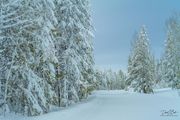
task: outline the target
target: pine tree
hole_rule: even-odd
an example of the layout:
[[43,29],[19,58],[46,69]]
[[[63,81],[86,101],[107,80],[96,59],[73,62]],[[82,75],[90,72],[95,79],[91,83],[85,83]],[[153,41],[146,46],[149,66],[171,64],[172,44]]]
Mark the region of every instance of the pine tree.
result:
[[95,72],[95,76],[97,83],[97,89],[100,90],[105,90],[107,88],[107,84],[105,80],[105,77],[102,71],[98,69],[97,68]]
[[80,80],[81,82],[80,87],[78,92],[79,94],[79,98],[82,99],[87,98],[88,95],[95,87],[94,83],[96,82],[94,76],[94,62],[93,53],[93,49],[92,44],[93,46],[92,38],[93,40],[93,35],[92,31],[93,29],[91,21],[91,17],[89,3],[90,5],[89,0],[77,0],[73,2],[77,7],[74,11],[75,11],[77,17],[75,17],[75,21],[79,21],[77,22],[76,23],[76,28],[74,28],[78,31],[75,34],[74,38],[75,42],[75,45],[80,46],[77,48],[77,52],[80,56],[79,60],[79,69],[81,73],[82,76]]
[[100,90],[107,90],[111,89],[112,85],[111,86],[112,80],[112,70],[111,69],[109,70],[102,70],[104,71],[97,69],[96,70],[96,74],[95,75],[98,86],[97,88]]
[[70,104],[78,101],[84,98],[86,98],[89,92],[87,91],[91,90],[92,86],[91,86],[94,82],[94,70],[93,65],[94,67],[94,62],[92,54],[93,50],[92,45],[92,35],[91,31],[92,29],[90,17],[90,14],[88,10],[88,6],[89,4],[87,0],[55,0],[56,9],[55,12],[58,22],[57,28],[54,31],[55,40],[57,53],[56,54],[58,57],[59,64],[59,68],[57,68],[59,78],[58,79],[58,83],[56,87],[56,90],[59,95],[59,105],[62,106],[66,106]]
[[175,48],[175,42],[173,38],[172,34],[169,30],[168,36],[167,43],[166,41],[166,46],[165,55],[164,64],[167,69],[166,70],[165,77],[164,77],[166,82],[168,82],[171,87],[172,85],[172,83],[176,76],[174,75],[176,74],[175,67],[175,62],[176,60],[175,51],[176,53]]
[[166,70],[164,78],[169,84],[172,88],[180,88],[180,76],[179,78],[180,65],[179,60],[180,62],[180,54],[179,56],[180,48],[180,28],[179,30],[180,22],[180,18],[177,14],[177,16],[174,16],[169,19],[167,27],[168,27],[168,32],[167,39],[166,43],[165,50],[164,64],[167,69]]
[[143,26],[140,31],[138,37],[134,43],[136,43],[132,46],[134,47],[132,52],[133,52],[131,57],[130,55],[131,65],[130,69],[128,69],[128,81],[132,81],[130,82],[130,86],[134,88],[134,91],[146,93],[152,93],[153,91],[153,87],[154,71],[152,66],[153,61],[152,56],[149,49],[149,40],[144,26]]
[[51,84],[54,77],[54,72],[53,63],[57,62],[55,56],[53,56],[54,53],[53,48],[52,37],[50,31],[55,21],[52,13],[53,5],[50,1],[44,0],[15,0],[17,1],[9,0],[1,1],[1,12],[0,41],[0,57],[0,64],[1,88],[2,94],[0,99],[1,103],[1,108],[5,111],[8,109],[15,112],[22,113],[26,115],[36,115],[48,112],[50,103],[53,103],[54,99],[53,98],[54,92],[52,91]]
[[125,73],[121,70],[119,70],[117,74],[116,72],[116,80],[115,85],[115,89],[125,89],[126,87],[126,77]]
[[[138,34],[136,31],[135,34],[133,38],[134,38],[132,42],[131,43],[131,47],[130,54],[128,58],[128,66],[127,69],[129,74],[130,72],[133,68],[133,64],[132,64],[134,57],[133,59],[134,55],[135,51],[134,53],[136,46],[134,46],[138,43],[135,43],[139,40],[137,40],[138,36]],[[127,88],[129,86],[130,86],[132,82],[134,79],[133,77],[135,76],[128,76],[125,83]]]
[[161,59],[157,61],[155,69],[156,73],[155,75],[155,79],[156,87],[159,88],[164,88],[168,87],[168,83],[165,79],[166,75],[165,75],[167,72],[167,68],[166,67],[168,66],[165,66],[165,61],[163,60],[165,60],[163,56]]
[[57,83],[56,90],[57,91],[59,98],[59,106],[66,106],[70,104],[70,100],[71,100],[73,96],[75,97],[71,102],[73,101],[75,102],[79,101],[79,98],[75,89],[75,86],[73,85],[77,84],[75,83],[80,84],[76,81],[80,79],[81,75],[77,66],[78,62],[76,59],[76,58],[78,55],[75,50],[76,46],[74,44],[74,33],[73,33],[75,30],[74,26],[75,22],[74,23],[72,9],[73,5],[71,1],[69,0],[56,0],[55,3],[56,7],[55,12],[56,18],[57,16],[58,24],[56,30],[54,31],[54,35],[56,39],[55,41],[56,47],[57,52],[56,55],[58,58],[59,63],[57,73],[58,85]]

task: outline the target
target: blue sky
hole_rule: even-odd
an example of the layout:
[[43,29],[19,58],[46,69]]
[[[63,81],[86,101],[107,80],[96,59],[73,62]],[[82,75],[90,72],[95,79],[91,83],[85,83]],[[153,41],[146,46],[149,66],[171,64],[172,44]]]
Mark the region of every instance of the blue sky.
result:
[[126,71],[127,67],[127,62],[130,51],[130,44],[136,31],[138,31],[142,25],[146,25],[148,34],[150,39],[152,52],[157,59],[162,55],[164,47],[164,42],[166,38],[166,28],[165,23],[168,18],[176,12],[180,12],[180,0],[91,0],[92,14],[94,26],[96,30],[95,33],[94,47],[95,61],[97,67],[101,69],[106,69],[111,68],[114,70],[122,69],[122,70]]

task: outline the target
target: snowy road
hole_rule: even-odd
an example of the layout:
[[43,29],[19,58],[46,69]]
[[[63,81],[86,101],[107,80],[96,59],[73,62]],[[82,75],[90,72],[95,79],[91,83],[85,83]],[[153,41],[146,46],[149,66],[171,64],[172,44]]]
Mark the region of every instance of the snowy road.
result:
[[61,111],[53,112],[41,116],[35,117],[27,118],[16,116],[12,117],[12,116],[5,117],[7,118],[0,117],[0,120],[54,120],[180,120],[180,97],[178,97],[176,91],[168,90],[170,89],[164,89],[166,90],[161,90],[157,91],[154,95],[148,95],[128,92],[122,91],[100,91],[93,93],[93,94],[89,99],[89,100],[83,103],[76,105],[70,107]]

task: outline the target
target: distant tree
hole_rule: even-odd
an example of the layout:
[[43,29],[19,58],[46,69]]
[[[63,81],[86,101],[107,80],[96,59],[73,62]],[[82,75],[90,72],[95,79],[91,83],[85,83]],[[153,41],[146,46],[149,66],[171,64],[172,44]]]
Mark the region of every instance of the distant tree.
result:
[[163,56],[161,59],[156,62],[155,73],[155,84],[156,82],[155,87],[158,88],[164,88],[168,87],[168,83],[165,79],[165,76],[167,68],[166,69],[167,65],[166,67],[164,63],[165,62]]
[[97,68],[95,72],[95,76],[97,83],[97,89],[99,90],[103,90],[107,89],[107,84],[106,77],[103,71],[98,69]]
[[125,89],[126,87],[126,77],[125,73],[121,70],[119,70],[116,74],[116,80],[115,85],[116,87],[114,88],[119,89]]

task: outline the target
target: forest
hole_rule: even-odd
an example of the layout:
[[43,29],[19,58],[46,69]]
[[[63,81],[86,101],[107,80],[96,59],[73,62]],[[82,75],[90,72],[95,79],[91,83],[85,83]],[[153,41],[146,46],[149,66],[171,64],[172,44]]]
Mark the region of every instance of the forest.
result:
[[164,25],[166,28],[166,34],[167,34],[164,47],[164,51],[160,59],[155,58],[151,51],[151,40],[149,39],[147,27],[144,25],[141,26],[139,31],[131,42],[131,50],[128,61],[127,73],[120,69],[117,71],[113,71],[112,69],[104,70],[96,68],[96,64],[94,58],[94,36],[95,29],[93,25],[90,4],[90,0],[0,0],[0,115],[5,115],[9,113],[17,113],[26,116],[37,116],[51,112],[54,109],[71,106],[84,100],[95,91],[100,90],[122,90],[148,94],[155,94],[155,89],[166,88],[171,88],[174,90],[180,90],[180,13],[172,14]]

